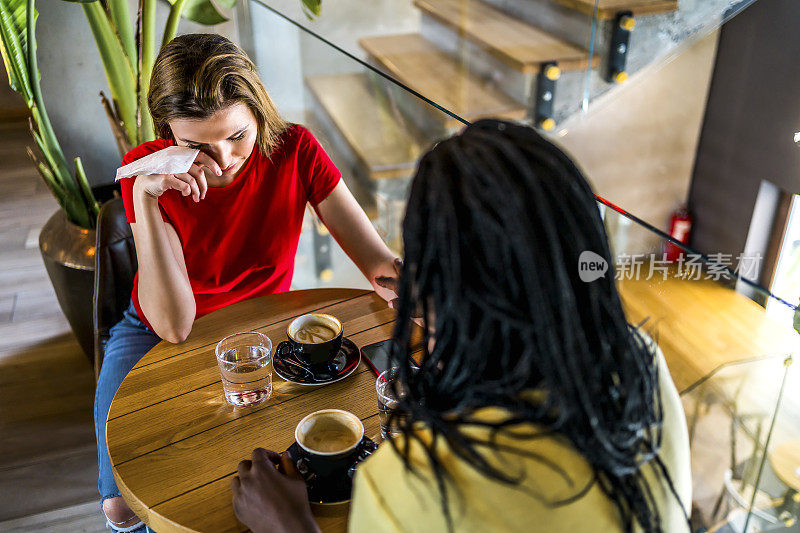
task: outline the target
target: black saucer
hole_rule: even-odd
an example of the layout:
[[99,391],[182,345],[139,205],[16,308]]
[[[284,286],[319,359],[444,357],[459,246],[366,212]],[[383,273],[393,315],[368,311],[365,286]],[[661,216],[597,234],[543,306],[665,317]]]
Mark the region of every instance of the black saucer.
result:
[[293,354],[279,355],[280,349],[276,350],[273,363],[275,373],[284,380],[303,385],[317,386],[337,382],[349,376],[359,364],[361,356],[358,347],[349,339],[345,337],[342,341],[342,345],[336,357],[326,365],[320,366],[307,366],[300,362]]
[[374,452],[377,448],[377,444],[365,436],[360,443],[352,465],[345,476],[335,479],[325,479],[317,477],[315,473],[311,471],[305,458],[309,454],[295,442],[287,450],[299,471],[306,481],[309,501],[316,504],[327,505],[336,505],[347,502],[351,499],[352,485],[352,479],[358,464]]

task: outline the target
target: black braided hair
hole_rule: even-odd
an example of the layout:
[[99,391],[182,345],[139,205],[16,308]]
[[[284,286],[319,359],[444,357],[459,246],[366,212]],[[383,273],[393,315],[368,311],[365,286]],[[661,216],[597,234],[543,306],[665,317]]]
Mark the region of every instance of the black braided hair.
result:
[[[606,234],[593,192],[575,164],[561,150],[530,128],[499,120],[482,120],[467,127],[462,133],[443,141],[421,159],[413,182],[403,226],[405,256],[399,291],[398,316],[392,358],[407,394],[401,398],[390,423],[396,423],[404,436],[405,447],[391,441],[413,472],[408,449],[413,439],[423,447],[434,472],[448,524],[453,527],[447,496],[446,472],[434,451],[442,438],[454,453],[491,479],[519,485],[521,476],[496,469],[480,449],[485,445],[461,430],[468,425],[489,427],[493,430],[528,421],[567,438],[594,469],[594,480],[619,509],[625,531],[632,531],[636,522],[645,531],[661,531],[662,525],[653,495],[641,471],[646,463],[660,476],[670,477],[657,455],[660,444],[662,418],[655,351],[627,324],[611,271],[597,281],[583,282],[578,277],[578,257],[585,249],[596,253],[613,265]],[[423,310],[425,356],[418,373],[412,370],[405,355],[411,351],[411,316],[415,307]],[[509,420],[499,424],[474,419],[473,411],[486,406],[504,407],[510,414]],[[434,438],[423,442],[411,426],[422,421]],[[591,487],[581,487],[572,499],[550,503],[557,506],[578,499]],[[523,391],[545,390],[544,400],[535,400]],[[433,349],[428,353],[430,336],[436,337]]]

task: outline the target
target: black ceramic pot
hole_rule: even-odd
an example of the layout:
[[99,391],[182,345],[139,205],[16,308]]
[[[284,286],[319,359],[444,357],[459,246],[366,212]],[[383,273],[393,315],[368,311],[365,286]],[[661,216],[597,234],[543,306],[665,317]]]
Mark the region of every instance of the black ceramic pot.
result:
[[55,291],[59,304],[69,323],[81,347],[89,359],[93,362],[93,318],[92,305],[95,258],[96,233],[94,229],[84,229],[70,222],[60,208],[50,218],[42,229],[39,238],[39,246],[46,269]]

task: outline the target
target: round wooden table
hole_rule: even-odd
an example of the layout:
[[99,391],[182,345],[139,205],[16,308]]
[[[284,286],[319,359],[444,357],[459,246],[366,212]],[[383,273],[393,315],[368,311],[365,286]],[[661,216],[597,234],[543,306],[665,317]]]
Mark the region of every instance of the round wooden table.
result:
[[[220,532],[248,530],[234,516],[230,484],[240,460],[248,458],[256,446],[283,452],[292,444],[295,425],[309,412],[327,408],[349,409],[363,420],[367,435],[376,440],[379,431],[374,376],[363,361],[346,380],[319,388],[293,384],[273,375],[273,394],[269,401],[252,408],[236,408],[226,403],[214,351],[217,341],[230,334],[243,331],[259,331],[269,336],[274,345],[286,339],[286,328],[294,317],[316,311],[332,314],[342,321],[345,335],[359,347],[391,337],[395,313],[374,292],[348,289],[316,289],[271,295],[235,304],[198,319],[188,339],[177,346],[163,341],[143,357],[124,380],[111,405],[107,426],[107,441],[115,478],[123,497],[142,520],[159,533],[175,531]],[[324,531],[345,531],[349,505],[334,506],[314,506],[315,517]]]
[[777,446],[768,454],[768,458],[773,469],[778,478],[789,487],[796,492],[800,492],[800,441],[792,441],[790,442],[785,442]]

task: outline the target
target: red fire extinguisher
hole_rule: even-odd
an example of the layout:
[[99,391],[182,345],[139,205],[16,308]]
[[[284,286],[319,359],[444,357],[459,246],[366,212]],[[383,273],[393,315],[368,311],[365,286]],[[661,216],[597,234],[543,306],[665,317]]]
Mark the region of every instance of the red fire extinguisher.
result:
[[[675,240],[684,244],[688,244],[692,226],[692,218],[686,206],[685,205],[680,207],[672,214],[669,233]],[[669,261],[675,262],[683,256],[683,250],[672,242],[667,241],[665,244],[665,258]]]

